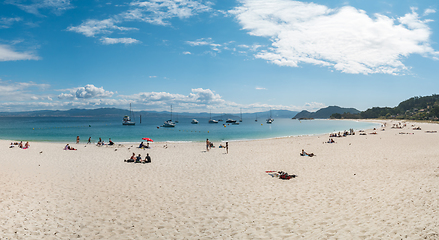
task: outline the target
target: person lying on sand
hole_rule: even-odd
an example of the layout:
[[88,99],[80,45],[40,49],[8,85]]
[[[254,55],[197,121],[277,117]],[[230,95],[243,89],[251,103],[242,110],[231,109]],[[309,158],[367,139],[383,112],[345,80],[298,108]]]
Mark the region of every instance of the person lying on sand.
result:
[[78,150],[72,147],[68,144],[64,147],[64,150]]
[[131,157],[127,160],[124,160],[124,162],[135,162],[136,159],[135,154],[134,152]]
[[308,153],[304,151],[304,149],[301,150],[303,151],[299,154],[302,156],[307,156],[311,157],[316,156],[312,153]]

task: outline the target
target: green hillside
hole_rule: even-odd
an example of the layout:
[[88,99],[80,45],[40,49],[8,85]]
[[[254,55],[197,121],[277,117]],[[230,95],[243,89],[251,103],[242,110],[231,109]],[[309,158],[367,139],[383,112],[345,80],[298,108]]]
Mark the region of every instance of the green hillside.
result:
[[367,119],[375,118],[388,119],[397,119],[420,120],[439,120],[439,95],[434,94],[431,96],[417,97],[413,97],[400,103],[397,107],[389,108],[391,107],[374,107],[362,112],[358,114],[335,114],[331,115],[331,118],[340,119],[354,119],[358,118]]

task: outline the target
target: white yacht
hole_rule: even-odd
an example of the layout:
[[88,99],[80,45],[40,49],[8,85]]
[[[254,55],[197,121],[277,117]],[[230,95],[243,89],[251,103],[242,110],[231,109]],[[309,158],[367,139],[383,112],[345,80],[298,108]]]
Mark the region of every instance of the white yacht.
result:
[[176,124],[172,121],[172,104],[171,106],[171,119],[164,122],[165,123],[161,126],[164,127],[175,127]]
[[176,124],[173,122],[171,121],[173,120],[168,120],[167,122],[166,120],[162,126],[163,127],[175,127]]
[[133,121],[131,121],[132,110],[131,109],[131,102],[130,105],[130,116],[126,115],[124,116],[122,124],[125,125],[135,125],[135,122]]
[[194,119],[192,119],[191,124],[198,124],[198,120]]
[[211,111],[210,114],[210,118],[208,122],[209,123],[218,123],[218,121],[213,119],[211,119]]
[[270,111],[270,116],[266,121],[267,124],[271,124],[274,120],[272,117],[271,112],[271,108]]

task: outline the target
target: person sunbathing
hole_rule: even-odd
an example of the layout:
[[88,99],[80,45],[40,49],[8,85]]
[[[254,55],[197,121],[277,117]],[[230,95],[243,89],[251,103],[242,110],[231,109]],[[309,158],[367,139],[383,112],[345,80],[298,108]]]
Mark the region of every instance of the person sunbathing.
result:
[[141,159],[142,161],[141,156],[140,154],[139,154],[136,158],[135,163],[141,163]]
[[78,150],[72,147],[68,144],[64,147],[64,150]]
[[135,154],[134,152],[131,157],[127,160],[124,160],[124,162],[135,162],[136,159]]
[[302,156],[307,156],[312,157],[315,155],[312,153],[308,153],[304,151],[304,149],[301,150],[303,151],[299,154]]
[[143,163],[151,163],[151,158],[147,152],[147,154],[145,158],[142,162]]

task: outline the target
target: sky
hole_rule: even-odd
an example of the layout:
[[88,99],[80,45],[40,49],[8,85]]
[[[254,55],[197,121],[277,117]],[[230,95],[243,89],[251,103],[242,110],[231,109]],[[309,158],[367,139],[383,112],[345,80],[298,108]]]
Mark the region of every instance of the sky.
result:
[[329,0],[304,1],[282,0],[114,0],[1,0],[0,5],[0,112],[10,112],[40,110],[66,110],[74,108],[90,109],[108,107],[128,109],[131,103],[134,110],[153,111],[169,111],[172,105],[174,112],[201,112],[232,113],[266,111],[271,109],[316,111],[321,108],[334,105],[362,110],[374,107],[393,107],[410,97],[437,94],[439,87],[437,71],[439,67],[439,17],[437,0],[353,0],[349,1]]

